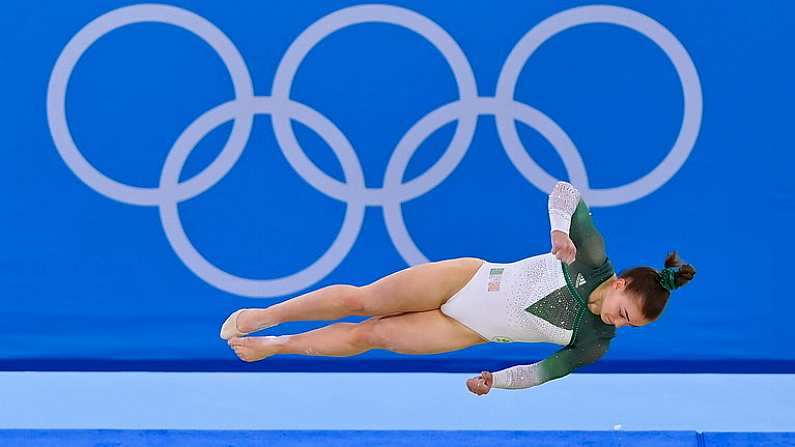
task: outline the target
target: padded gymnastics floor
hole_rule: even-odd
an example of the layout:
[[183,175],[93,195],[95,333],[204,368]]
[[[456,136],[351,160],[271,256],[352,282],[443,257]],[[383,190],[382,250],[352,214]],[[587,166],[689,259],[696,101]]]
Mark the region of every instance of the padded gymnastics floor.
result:
[[103,446],[126,447],[142,446],[159,447],[183,446],[188,447],[233,446],[306,447],[378,446],[389,447],[456,446],[489,447],[532,447],[613,446],[682,447],[739,447],[743,446],[772,447],[795,446],[795,433],[705,433],[678,431],[669,432],[589,431],[308,431],[228,431],[113,430],[0,430],[0,444],[19,447],[64,447]]
[[0,446],[103,446],[314,446],[489,446],[542,446],[763,447],[795,446],[795,374],[576,374],[534,389],[514,391],[499,390],[478,398],[463,388],[468,374],[408,373],[188,373],[122,372],[0,372]]

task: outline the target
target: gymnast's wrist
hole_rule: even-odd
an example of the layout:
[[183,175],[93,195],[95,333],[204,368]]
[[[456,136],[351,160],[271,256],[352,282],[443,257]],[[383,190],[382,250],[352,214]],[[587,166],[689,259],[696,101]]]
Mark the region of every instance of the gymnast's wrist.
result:
[[508,388],[509,384],[508,374],[504,371],[492,372],[493,383],[492,384],[492,388],[501,388],[503,389]]
[[562,232],[568,235],[570,230],[571,220],[571,216],[562,215],[551,211],[549,215],[550,219],[550,224],[551,232],[558,231]]

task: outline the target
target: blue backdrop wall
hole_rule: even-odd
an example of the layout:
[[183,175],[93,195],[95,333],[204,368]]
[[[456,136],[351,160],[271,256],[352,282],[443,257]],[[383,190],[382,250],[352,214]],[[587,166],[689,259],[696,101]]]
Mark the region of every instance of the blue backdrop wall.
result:
[[[795,353],[789,328],[786,259],[795,249],[788,232],[795,210],[790,110],[793,101],[791,49],[795,5],[788,2],[615,2],[599,6],[577,1],[416,2],[364,5],[357,2],[179,2],[144,5],[123,1],[5,3],[0,20],[3,45],[0,75],[4,89],[2,163],[3,221],[0,244],[0,365],[3,369],[370,370],[474,371],[537,360],[557,347],[520,344],[488,345],[439,356],[411,357],[376,351],[351,359],[282,357],[251,365],[240,363],[217,336],[220,322],[238,307],[263,306],[333,283],[365,284],[418,262],[468,255],[504,263],[549,251],[546,195],[556,178],[570,180],[584,191],[618,269],[644,264],[660,267],[667,251],[675,249],[700,270],[696,281],[675,294],[661,321],[642,329],[622,329],[606,358],[590,371],[795,371]],[[321,323],[287,323],[271,334],[302,332]]]

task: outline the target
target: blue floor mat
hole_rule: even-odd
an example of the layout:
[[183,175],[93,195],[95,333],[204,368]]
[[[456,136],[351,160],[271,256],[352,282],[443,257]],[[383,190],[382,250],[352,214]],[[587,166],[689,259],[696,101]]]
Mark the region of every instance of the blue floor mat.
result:
[[110,430],[0,430],[0,445],[52,447],[94,446],[98,447],[171,446],[242,446],[327,447],[348,446],[389,447],[454,446],[491,447],[561,447],[582,446],[595,447],[602,446],[627,447],[634,446],[661,447],[698,447],[698,433],[683,431],[673,432],[587,431],[347,431],[248,431]]
[[737,447],[744,447],[748,446],[759,447],[788,447],[795,446],[795,433],[789,433],[781,432],[779,433],[774,432],[770,433],[703,433],[704,441],[706,446]]
[[351,446],[384,447],[460,446],[485,447],[568,447],[577,446],[598,447],[602,446],[621,447],[637,446],[652,447],[795,447],[795,433],[699,433],[688,431],[635,432],[631,431],[235,431],[213,430],[0,430],[0,446],[35,447],[131,447],[135,446],[168,447],[175,446],[184,447],[225,446],[314,447],[318,446],[331,447]]

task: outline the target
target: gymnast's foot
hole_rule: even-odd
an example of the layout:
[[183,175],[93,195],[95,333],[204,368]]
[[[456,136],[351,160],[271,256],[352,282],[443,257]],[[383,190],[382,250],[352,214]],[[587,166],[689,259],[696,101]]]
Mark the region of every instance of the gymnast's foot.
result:
[[240,309],[230,315],[223,324],[221,328],[220,337],[226,341],[233,337],[242,337],[254,332],[276,326],[277,323],[273,322],[268,319],[268,315],[267,309]]
[[283,343],[281,337],[271,336],[264,336],[260,337],[234,337],[229,339],[228,343],[238,357],[242,360],[248,362],[258,361],[278,353]]

